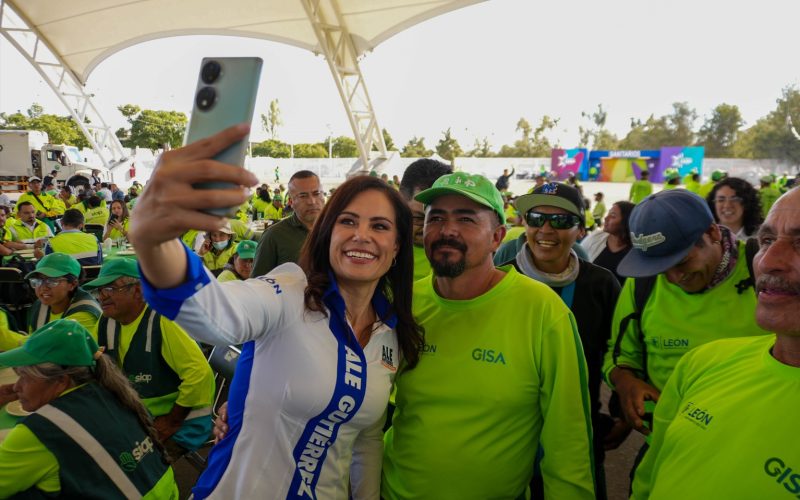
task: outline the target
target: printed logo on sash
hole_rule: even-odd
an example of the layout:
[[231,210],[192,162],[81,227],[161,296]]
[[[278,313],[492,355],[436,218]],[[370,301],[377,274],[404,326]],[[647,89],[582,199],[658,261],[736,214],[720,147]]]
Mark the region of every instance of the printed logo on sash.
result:
[[317,498],[315,488],[320,476],[328,450],[335,442],[341,425],[349,422],[358,411],[364,399],[366,391],[366,360],[363,350],[357,341],[345,318],[344,300],[339,294],[333,278],[334,284],[322,298],[329,310],[329,327],[338,344],[338,357],[336,381],[331,399],[326,408],[317,416],[309,420],[293,451],[295,470],[289,490],[286,498]]
[[384,344],[382,347],[382,362],[383,366],[391,370],[392,371],[396,371],[397,369],[394,362],[393,352],[393,348]]

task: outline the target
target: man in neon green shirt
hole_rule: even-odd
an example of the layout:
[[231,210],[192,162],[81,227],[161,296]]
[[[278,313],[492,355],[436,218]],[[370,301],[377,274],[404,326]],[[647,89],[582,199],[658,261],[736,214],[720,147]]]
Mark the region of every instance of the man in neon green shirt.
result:
[[629,195],[629,201],[635,204],[639,203],[649,195],[652,194],[653,186],[649,179],[649,170],[642,170],[640,174],[640,178],[632,183]]
[[135,259],[117,258],[105,261],[97,279],[84,285],[99,299],[103,314],[92,333],[108,355],[112,356],[128,377],[154,418],[154,426],[173,459],[202,445],[208,438],[211,428],[211,409],[215,388],[213,374],[198,345],[178,325],[150,309],[145,302],[140,288],[138,267]]
[[794,189],[782,197],[773,207],[759,231],[760,252],[753,258],[758,298],[755,319],[759,326],[774,334],[763,336],[722,340],[707,344],[692,351],[679,362],[664,389],[655,413],[652,445],[637,472],[633,485],[633,499],[718,498],[800,498],[800,449],[798,445],[796,416],[800,414],[800,400],[797,396],[800,378],[800,260],[797,247],[800,230],[800,190]]
[[432,159],[427,158],[413,161],[405,170],[399,188],[400,193],[406,201],[412,213],[413,230],[414,282],[431,274],[431,268],[425,252],[423,240],[423,231],[425,216],[423,204],[414,198],[418,193],[430,187],[441,176],[452,173],[452,167],[445,163]]
[[646,401],[658,401],[665,384],[679,360],[692,349],[716,339],[765,334],[755,323],[753,318],[756,302],[751,283],[744,243],[738,241],[729,229],[715,224],[707,203],[697,195],[685,190],[669,190],[652,195],[635,207],[629,219],[633,248],[618,266],[618,273],[635,278],[652,277],[652,290],[638,318],[631,316],[635,309],[636,286],[645,286],[644,280],[626,279],[615,309],[612,334],[603,367],[605,379],[619,394],[623,412],[630,423],[642,433],[649,434],[651,430],[644,426]]
[[499,192],[486,177],[458,172],[440,177],[432,186],[414,198],[427,206],[423,240],[434,274],[414,284],[413,313],[425,331],[425,343],[419,364],[412,370],[401,370],[396,377],[396,408],[391,428],[386,432],[381,496],[387,499],[424,498],[520,498],[526,494],[538,448],[546,498],[595,499],[592,461],[591,428],[585,361],[572,314],[560,298],[546,286],[517,273],[512,266],[495,269],[491,257],[505,235],[503,203]]

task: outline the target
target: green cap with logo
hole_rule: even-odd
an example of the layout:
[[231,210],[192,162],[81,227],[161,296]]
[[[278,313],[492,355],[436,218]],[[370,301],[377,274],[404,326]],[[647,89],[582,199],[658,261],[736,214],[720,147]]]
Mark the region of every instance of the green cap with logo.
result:
[[502,196],[491,181],[481,175],[462,172],[457,172],[439,177],[431,187],[415,195],[415,200],[429,206],[432,201],[440,196],[454,194],[464,196],[492,210],[497,213],[503,225],[506,221]]
[[254,259],[256,254],[257,244],[255,241],[249,240],[244,240],[237,244],[236,252],[240,258],[245,259]]
[[48,362],[64,366],[95,366],[95,360],[101,353],[98,345],[88,331],[76,321],[69,319],[60,319],[48,323],[31,334],[22,346],[5,352],[0,353],[0,366],[14,367],[35,365]]
[[25,278],[29,278],[39,274],[52,278],[72,275],[79,278],[81,271],[81,267],[79,262],[71,256],[63,253],[55,252],[44,256],[37,264],[35,270],[27,274]]
[[118,257],[104,261],[99,274],[97,278],[83,285],[84,289],[89,290],[107,285],[121,277],[129,277],[139,279],[140,277],[137,260]]

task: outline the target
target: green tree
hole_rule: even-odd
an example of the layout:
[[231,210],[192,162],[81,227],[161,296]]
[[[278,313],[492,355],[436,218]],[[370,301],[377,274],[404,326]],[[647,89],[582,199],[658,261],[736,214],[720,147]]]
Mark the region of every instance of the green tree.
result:
[[[338,158],[353,158],[358,157],[358,153],[356,141],[353,138],[345,136],[341,136],[333,138],[332,149],[332,156]],[[326,151],[328,150],[328,142],[329,138],[326,138],[323,144]]]
[[776,100],[776,109],[760,119],[751,127],[742,133],[734,148],[735,154],[740,157],[761,159],[766,158],[772,158],[782,160],[794,164],[800,164],[800,139],[793,133],[797,131],[796,126],[800,125],[800,90],[795,86],[788,86],[782,90],[782,96]]
[[705,147],[705,157],[720,158],[732,157],[734,153],[734,147],[744,122],[738,106],[722,103],[715,107],[710,116],[706,118],[698,133],[697,145]]
[[423,137],[419,137],[413,136],[408,142],[401,151],[401,157],[428,157],[432,155],[433,151],[426,148]]
[[463,151],[457,140],[451,135],[451,128],[446,129],[448,130],[442,132],[443,136],[436,145],[436,151],[438,155],[452,162],[455,158],[463,155]]
[[141,147],[155,150],[168,145],[172,147],[179,147],[182,143],[188,119],[184,113],[175,111],[150,110],[142,109],[137,106],[128,104],[117,108],[130,124],[130,129],[119,129],[116,133],[126,147]]
[[631,119],[631,128],[626,137],[621,140],[619,146],[624,149],[640,150],[645,149],[658,149],[665,146],[682,146],[694,144],[694,123],[697,118],[697,112],[685,102],[678,102],[673,104],[673,113],[656,118],[652,113],[644,123],[638,119]]
[[40,104],[36,103],[32,103],[30,107],[27,111],[28,117],[32,119],[40,116],[44,113],[44,109],[43,108]]
[[521,133],[521,138],[512,145],[502,145],[496,156],[501,157],[549,157],[553,146],[547,136],[549,132],[557,126],[559,119],[544,115],[538,125],[534,129],[524,117],[519,119],[515,130]]
[[90,147],[89,142],[71,116],[60,116],[52,114],[45,114],[42,106],[34,102],[24,115],[18,111],[12,114],[0,113],[0,126],[7,129],[24,130],[35,130],[47,133],[49,142],[55,144],[64,144],[73,145],[79,148]]
[[328,155],[328,150],[325,144],[321,143],[303,143],[294,145],[294,158],[326,158]]
[[397,150],[392,138],[387,129],[383,128],[382,133],[384,141],[386,148],[387,151]]
[[596,112],[582,112],[581,116],[590,120],[592,125],[589,127],[579,126],[579,147],[590,147],[596,150],[616,149],[620,140],[612,133],[605,128],[608,114],[603,108],[602,104],[598,104]]
[[261,114],[262,126],[265,132],[269,134],[271,139],[276,139],[279,126],[283,124],[281,117],[281,111],[280,111],[278,99],[274,99],[269,103],[268,114]]
[[474,146],[471,150],[466,153],[466,156],[473,157],[478,157],[485,158],[495,156],[491,150],[491,146],[487,137],[483,137],[482,139],[475,139]]
[[276,158],[291,158],[291,146],[276,139],[269,139],[254,145],[251,152],[254,157],[258,156]]

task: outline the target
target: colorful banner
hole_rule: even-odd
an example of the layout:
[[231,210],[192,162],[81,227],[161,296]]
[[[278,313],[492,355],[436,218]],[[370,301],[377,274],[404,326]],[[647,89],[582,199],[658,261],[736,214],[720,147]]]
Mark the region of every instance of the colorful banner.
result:
[[638,179],[642,170],[648,169],[649,165],[654,165],[654,163],[645,158],[611,157],[600,158],[600,172],[597,180],[603,182],[632,182]]
[[660,151],[660,156],[657,168],[651,173],[650,178],[651,182],[659,183],[664,182],[664,172],[668,169],[677,169],[681,178],[695,171],[702,176],[702,166],[704,155],[704,147],[663,147]]
[[551,153],[551,170],[555,175],[558,180],[564,180],[568,178],[571,172],[581,180],[586,180],[588,176],[588,153],[587,149],[553,149]]

